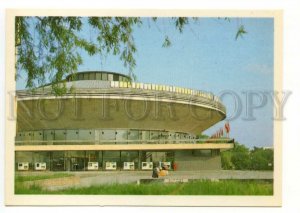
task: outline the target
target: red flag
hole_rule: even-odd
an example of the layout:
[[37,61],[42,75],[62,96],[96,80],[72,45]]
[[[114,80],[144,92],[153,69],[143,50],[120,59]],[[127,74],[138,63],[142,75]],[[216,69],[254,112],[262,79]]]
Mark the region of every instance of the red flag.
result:
[[230,130],[230,126],[228,121],[225,125],[226,134],[227,132],[228,134]]

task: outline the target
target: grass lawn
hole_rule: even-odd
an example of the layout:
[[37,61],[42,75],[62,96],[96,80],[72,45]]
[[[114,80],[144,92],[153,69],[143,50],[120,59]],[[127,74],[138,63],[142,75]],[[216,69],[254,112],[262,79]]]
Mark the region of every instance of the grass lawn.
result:
[[171,184],[157,183],[143,184],[139,185],[135,184],[123,184],[101,185],[79,188],[75,188],[75,187],[62,190],[53,191],[43,190],[41,187],[34,185],[28,188],[22,187],[22,182],[16,182],[15,189],[15,194],[57,194],[80,195],[273,195],[273,181],[257,180],[221,180],[217,182],[208,180],[198,180],[196,181],[191,181],[187,183],[175,183]]
[[16,175],[15,178],[15,183],[21,183],[27,181],[33,181],[46,179],[50,179],[66,177],[74,176],[73,174],[65,173],[50,173],[52,174],[38,175]]

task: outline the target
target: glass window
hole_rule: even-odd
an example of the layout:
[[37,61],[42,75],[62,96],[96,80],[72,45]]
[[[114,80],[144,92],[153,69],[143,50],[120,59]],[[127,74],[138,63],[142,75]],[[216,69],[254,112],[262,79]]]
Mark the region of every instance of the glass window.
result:
[[55,140],[65,140],[66,138],[66,130],[55,130]]
[[32,163],[32,158],[33,152],[27,151],[16,151],[15,154],[15,161],[16,163],[21,162],[25,162]]
[[124,170],[137,170],[138,168],[139,162],[139,158],[138,151],[121,151],[121,155],[120,164]]
[[143,161],[142,166],[147,166],[145,165],[146,163],[144,162],[148,162],[152,161],[152,153],[154,152],[141,151],[141,161],[142,163]]
[[34,164],[35,163],[46,163],[46,169],[49,169],[50,159],[50,153],[46,151],[40,151],[38,152],[33,152],[32,159]]
[[176,139],[176,134],[174,133],[170,133],[172,132],[168,133],[168,139]]
[[92,142],[94,142],[95,138],[95,131],[93,130],[79,130],[79,134],[78,136],[79,140],[87,141]]
[[138,151],[121,151],[121,160],[125,162],[127,162],[138,161]]
[[137,130],[130,130],[128,133],[128,139],[131,140],[138,140],[139,138],[139,131]]
[[102,73],[96,73],[96,80],[101,80],[102,79],[101,74]]
[[150,138],[150,131],[144,130],[138,132],[141,132],[139,133],[140,135],[140,139],[144,141],[145,140],[149,140]]
[[153,140],[159,139],[159,131],[150,131],[150,139]]
[[201,156],[203,156],[210,157],[212,153],[211,150],[198,150]]
[[108,79],[109,81],[113,81],[113,74],[108,74]]
[[115,130],[100,130],[100,143],[101,141],[102,140],[115,140],[116,138]]
[[95,80],[96,78],[96,73],[89,73],[89,80]]
[[78,140],[78,138],[79,130],[66,130],[66,140]]
[[122,141],[124,142],[124,140],[127,140],[127,130],[116,130],[116,142],[119,143]]
[[85,151],[67,151],[66,154],[67,158],[66,159],[66,170],[71,171],[81,171],[85,170],[85,166],[87,163],[88,159],[86,158]]
[[[85,163],[85,167],[89,170],[98,170],[102,168],[103,167],[102,162],[102,151],[86,151],[86,159],[87,159]],[[89,166],[89,163],[91,163],[93,164]],[[98,169],[97,166],[97,162],[98,164]],[[96,164],[96,165],[94,164],[95,162]]]
[[84,73],[84,80],[88,80],[89,78],[89,73]]
[[186,139],[186,134],[182,133],[180,133],[180,139]]
[[18,132],[16,135],[16,141],[22,141],[23,139],[24,133],[22,132]]
[[[50,170],[57,171],[62,171],[66,170],[65,166],[66,166],[65,156],[65,152],[61,151],[54,151],[53,153],[52,151],[51,157]],[[69,167],[69,162],[67,162],[67,163]]]
[[33,136],[32,134],[32,140],[42,141],[43,139],[43,131],[34,131],[32,132]]
[[84,76],[83,73],[79,73],[81,74],[78,74],[78,78],[79,80],[83,80]]
[[164,131],[161,131],[159,134],[159,138],[162,139],[168,139],[168,132]]
[[[121,168],[120,159],[120,151],[103,151],[103,165],[105,170],[115,170],[119,168]],[[117,164],[114,164],[115,163]]]
[[101,157],[102,159],[102,152],[100,151],[86,151],[86,155],[88,162],[98,162],[102,160]]
[[119,81],[119,75],[115,74],[113,74],[113,80],[115,81]]
[[[49,170],[50,168],[50,152],[40,151],[38,152],[16,152],[16,163],[17,161],[20,166],[20,164],[25,166],[26,163],[28,163],[29,168],[27,169],[32,170]],[[38,166],[41,165],[41,167]],[[18,166],[17,169],[19,169]]]
[[44,140],[46,141],[50,141],[54,140],[54,130],[44,130]]
[[32,139],[32,132],[30,131],[26,131],[28,132],[24,132],[23,140],[26,141],[31,141]]
[[110,158],[119,159],[120,157],[120,151],[103,151],[103,158]]
[[108,79],[108,74],[106,73],[102,73],[102,79],[103,81],[107,81]]

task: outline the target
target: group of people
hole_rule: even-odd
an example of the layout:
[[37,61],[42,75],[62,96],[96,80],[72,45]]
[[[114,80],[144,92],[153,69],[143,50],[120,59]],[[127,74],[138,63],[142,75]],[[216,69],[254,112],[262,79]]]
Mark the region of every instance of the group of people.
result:
[[164,165],[163,164],[160,170],[160,167],[158,165],[157,163],[157,165],[153,167],[153,171],[152,176],[154,178],[158,178],[160,176],[164,176],[168,175],[168,166]]

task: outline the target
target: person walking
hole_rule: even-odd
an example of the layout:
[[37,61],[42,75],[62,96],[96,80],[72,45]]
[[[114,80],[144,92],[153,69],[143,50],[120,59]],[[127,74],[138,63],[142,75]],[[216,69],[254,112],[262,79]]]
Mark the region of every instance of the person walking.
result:
[[158,167],[159,166],[154,166],[152,176],[154,178],[158,178],[159,176],[159,171],[160,171]]

